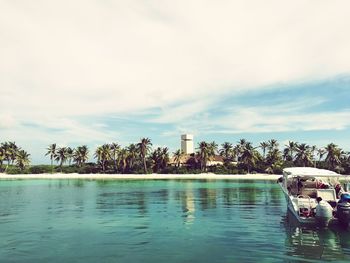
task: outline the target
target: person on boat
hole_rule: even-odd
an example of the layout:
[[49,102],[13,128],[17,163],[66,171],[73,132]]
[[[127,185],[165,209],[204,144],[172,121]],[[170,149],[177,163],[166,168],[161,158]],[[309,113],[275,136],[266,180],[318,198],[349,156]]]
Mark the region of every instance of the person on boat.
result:
[[316,184],[316,188],[321,189],[328,189],[330,188],[329,184],[321,180],[318,180]]
[[304,185],[303,184],[301,179],[300,178],[299,176],[297,179],[297,194],[300,195],[302,191]]
[[344,192],[340,183],[337,183],[335,186],[335,190],[337,199],[339,199]]
[[[316,200],[319,205],[329,206],[332,210],[333,210],[332,206],[326,201],[324,201],[321,197],[317,197]],[[317,211],[317,207],[316,205],[316,209]]]

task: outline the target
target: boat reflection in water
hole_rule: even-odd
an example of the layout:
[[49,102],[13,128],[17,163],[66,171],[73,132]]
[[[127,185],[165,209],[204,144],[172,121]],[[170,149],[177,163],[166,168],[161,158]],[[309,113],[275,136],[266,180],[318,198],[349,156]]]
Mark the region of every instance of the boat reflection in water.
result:
[[287,215],[283,218],[282,222],[285,227],[286,235],[286,255],[289,257],[298,259],[323,260],[342,261],[346,262],[350,254],[350,232],[345,230],[340,226],[336,225],[330,226],[327,228],[319,228],[315,226],[308,226],[302,225],[298,222],[293,214],[288,209]]

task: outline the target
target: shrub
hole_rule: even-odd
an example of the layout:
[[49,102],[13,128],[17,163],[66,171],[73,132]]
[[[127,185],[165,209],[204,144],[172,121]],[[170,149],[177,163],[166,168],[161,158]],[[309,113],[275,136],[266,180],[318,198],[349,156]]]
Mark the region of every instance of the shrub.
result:
[[173,166],[168,166],[166,167],[159,172],[159,173],[166,174],[176,174],[177,172],[177,168]]
[[208,171],[216,174],[229,174],[230,172],[228,168],[226,166],[222,165],[217,165],[209,167]]
[[[75,166],[62,166],[62,173],[78,173],[79,169],[79,167]],[[60,168],[57,169],[60,171]]]
[[100,172],[100,168],[96,166],[93,164],[87,164],[79,168],[78,169],[78,173],[81,174],[92,174]]
[[15,166],[9,166],[6,172],[8,174],[23,174],[26,172],[24,171],[23,171],[19,168]]
[[29,173],[34,174],[51,173],[52,171],[52,167],[48,165],[34,165],[36,166],[32,166],[28,169]]

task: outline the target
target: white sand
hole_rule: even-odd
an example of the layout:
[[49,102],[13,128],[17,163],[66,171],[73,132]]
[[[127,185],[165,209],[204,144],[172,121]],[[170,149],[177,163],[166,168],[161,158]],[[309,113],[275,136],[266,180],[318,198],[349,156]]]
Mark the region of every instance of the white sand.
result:
[[224,175],[208,173],[198,174],[76,174],[78,173],[64,174],[59,173],[51,174],[24,174],[12,175],[0,173],[0,180],[3,179],[95,179],[106,180],[111,179],[115,180],[120,179],[129,179],[133,180],[138,179],[153,179],[151,180],[160,179],[199,179],[222,180],[222,179],[229,180],[245,179],[250,180],[276,180],[282,175],[260,174],[232,175]]

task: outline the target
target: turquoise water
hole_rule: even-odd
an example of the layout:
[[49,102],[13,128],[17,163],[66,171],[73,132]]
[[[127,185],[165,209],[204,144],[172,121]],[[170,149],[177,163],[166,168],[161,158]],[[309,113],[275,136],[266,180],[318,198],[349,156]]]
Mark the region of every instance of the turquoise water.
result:
[[0,181],[0,262],[168,262],[315,262],[332,260],[350,262],[350,232],[338,228],[319,230],[295,226],[290,222],[286,213],[286,204],[281,191],[274,182],[256,181],[168,181],[164,180],[146,181],[32,180]]

